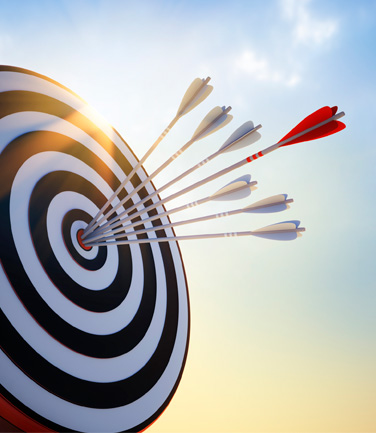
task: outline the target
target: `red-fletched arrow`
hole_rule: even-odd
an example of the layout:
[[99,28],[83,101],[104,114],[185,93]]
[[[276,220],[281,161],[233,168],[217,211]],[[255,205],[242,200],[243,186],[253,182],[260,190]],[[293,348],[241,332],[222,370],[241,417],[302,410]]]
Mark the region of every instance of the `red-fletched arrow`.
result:
[[[312,128],[321,123],[328,120],[336,114],[338,107],[336,106],[333,107],[325,106],[316,111],[305,118],[277,143],[285,141],[294,136],[303,132],[308,129]],[[281,145],[280,147],[321,138],[338,132],[346,127],[345,124],[337,120],[333,120],[292,140],[287,143]]]
[[311,114],[304,119],[277,143],[269,147],[246,158],[246,162],[251,162],[281,147],[302,142],[321,138],[332,134],[338,132],[346,127],[343,123],[337,120],[345,115],[344,111],[337,114],[337,106],[332,107],[325,106]]

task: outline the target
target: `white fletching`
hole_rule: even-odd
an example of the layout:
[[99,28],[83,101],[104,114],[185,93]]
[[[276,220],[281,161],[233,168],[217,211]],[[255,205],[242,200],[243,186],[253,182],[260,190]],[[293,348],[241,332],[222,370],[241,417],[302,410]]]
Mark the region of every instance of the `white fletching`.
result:
[[192,140],[193,138],[197,141],[213,133],[223,127],[231,121],[233,117],[224,112],[230,108],[221,107],[217,106],[209,112],[201,122],[196,130],[192,136]]
[[288,203],[290,203],[294,200],[288,199],[286,194],[278,194],[280,195],[275,195],[262,200],[256,202],[242,209],[244,212],[255,213],[270,213],[282,211],[288,209],[289,207]]
[[209,81],[209,76],[206,80],[197,78],[193,81],[187,90],[178,109],[177,114],[178,116],[182,116],[186,114],[206,99],[213,90],[213,86],[204,83]]
[[245,175],[231,182],[210,196],[211,200],[219,201],[230,200],[236,200],[241,199],[247,197],[256,189],[255,182],[250,182],[251,176],[249,175]]
[[261,125],[259,125],[255,128],[252,121],[248,121],[235,130],[232,134],[220,148],[223,152],[233,151],[245,147],[254,143],[261,138],[261,134],[257,132],[257,129],[261,128]]
[[300,232],[305,231],[305,228],[298,228],[300,221],[289,221],[280,223],[268,226],[252,231],[253,235],[267,239],[284,241],[296,239],[296,238],[301,236]]
[[296,229],[299,225],[301,221],[287,221],[289,222],[284,222],[271,225],[255,230],[253,231],[256,232],[274,232],[279,231],[292,230]]

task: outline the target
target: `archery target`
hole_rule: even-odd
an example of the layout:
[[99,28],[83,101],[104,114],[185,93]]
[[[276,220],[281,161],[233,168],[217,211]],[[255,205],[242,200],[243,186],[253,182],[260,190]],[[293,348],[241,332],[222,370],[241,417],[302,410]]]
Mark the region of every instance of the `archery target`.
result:
[[[187,355],[189,334],[189,302],[183,263],[177,242],[83,248],[76,234],[89,223],[137,162],[135,155],[121,137],[81,99],[65,87],[41,75],[23,69],[2,66],[0,70],[0,295],[1,312],[0,361],[0,416],[19,427],[26,429],[30,424],[41,431],[113,432],[142,430],[152,423],[164,410],[175,392],[181,377]],[[115,205],[148,176],[141,167],[112,204]],[[151,182],[115,212],[120,213],[155,190]],[[144,234],[139,237],[174,236],[172,229]],[[145,227],[169,223],[168,218],[164,217],[151,223],[145,223]],[[143,218],[165,211],[161,206]],[[144,203],[145,208],[157,199]]]

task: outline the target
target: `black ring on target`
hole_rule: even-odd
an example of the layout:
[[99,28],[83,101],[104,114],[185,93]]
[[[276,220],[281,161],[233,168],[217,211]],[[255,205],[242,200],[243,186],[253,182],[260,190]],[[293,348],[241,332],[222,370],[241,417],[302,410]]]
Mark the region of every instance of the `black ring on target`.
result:
[[[0,395],[18,409],[20,419],[26,416],[50,430],[91,431],[98,429],[109,431],[137,431],[146,428],[162,413],[176,391],[185,365],[189,338],[189,302],[183,263],[178,245],[174,242],[128,246],[94,247],[87,251],[80,247],[77,234],[91,219],[137,162],[135,155],[115,130],[99,122],[86,103],[68,89],[41,75],[22,69],[3,66],[0,70],[0,284],[2,288],[0,319],[1,332],[0,343]],[[128,188],[134,188],[142,181],[136,174]],[[143,188],[137,195],[142,198],[151,192]],[[134,202],[130,199],[119,212],[131,206]],[[158,237],[168,235],[167,230],[157,232]],[[127,196],[123,189],[118,199]],[[141,168],[140,177],[148,175]]]

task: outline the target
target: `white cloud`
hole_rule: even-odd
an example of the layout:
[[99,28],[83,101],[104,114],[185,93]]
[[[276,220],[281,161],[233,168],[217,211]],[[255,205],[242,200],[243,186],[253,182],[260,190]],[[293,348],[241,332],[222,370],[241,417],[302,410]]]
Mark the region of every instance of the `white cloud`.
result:
[[281,0],[282,10],[286,19],[294,23],[293,29],[293,33],[296,41],[302,43],[320,45],[326,42],[334,36],[338,29],[338,21],[334,19],[328,18],[323,19],[315,16],[309,8],[309,4],[312,0]]
[[295,73],[290,75],[271,64],[266,58],[261,58],[254,52],[248,49],[239,56],[235,62],[235,67],[238,72],[244,73],[256,80],[260,81],[269,82],[282,83],[288,86],[293,86],[299,83],[300,79],[299,75]]

